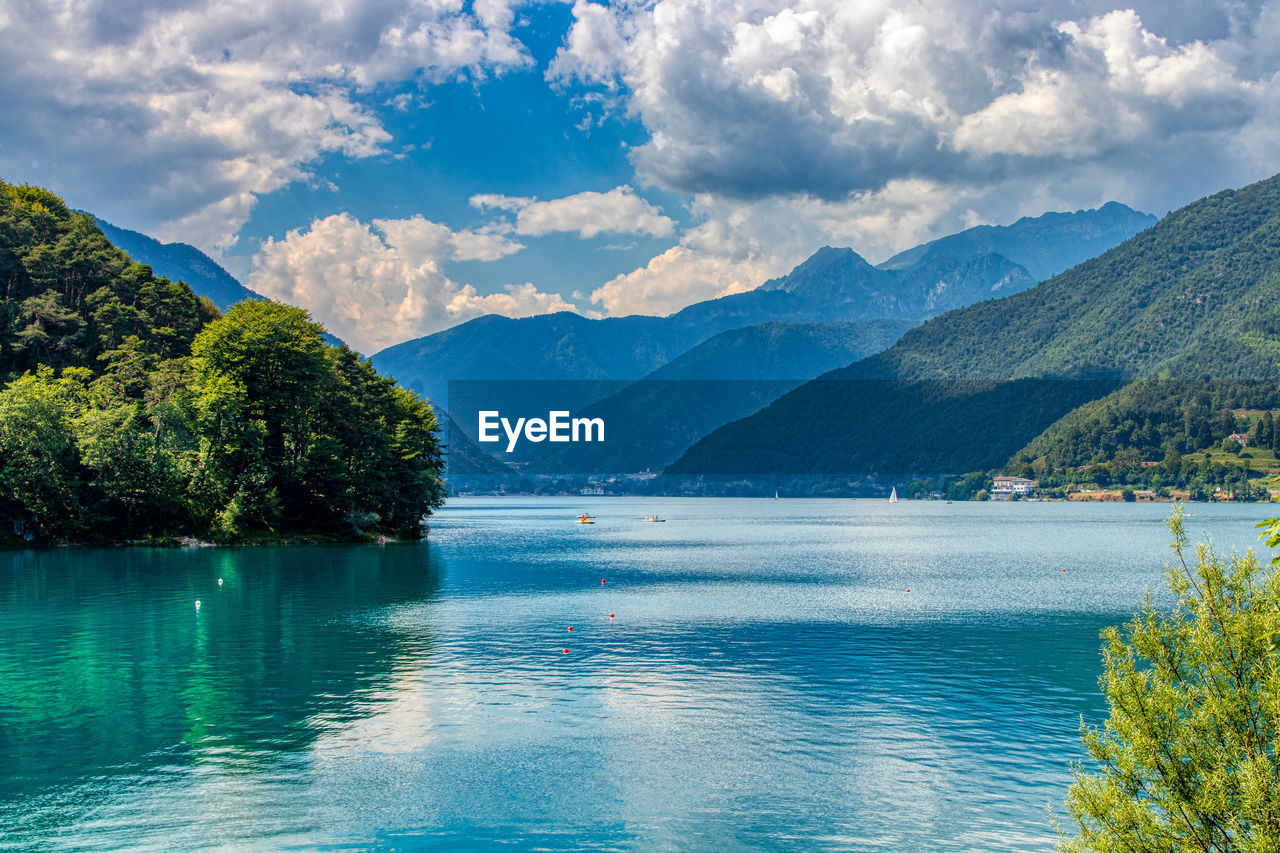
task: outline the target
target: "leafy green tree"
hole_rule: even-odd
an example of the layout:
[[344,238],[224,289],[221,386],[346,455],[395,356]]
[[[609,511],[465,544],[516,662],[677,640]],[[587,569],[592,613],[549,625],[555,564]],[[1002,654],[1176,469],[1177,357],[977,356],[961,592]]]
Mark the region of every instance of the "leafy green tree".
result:
[[330,377],[321,328],[301,309],[273,302],[247,301],[232,307],[224,316],[209,324],[192,343],[193,377],[203,439],[202,454],[223,507],[219,511],[224,534],[276,529],[282,505],[294,505],[304,493],[305,466],[317,438],[317,424]]
[[204,514],[216,517],[215,530],[228,539],[260,531],[309,529],[336,533],[349,530],[417,536],[423,515],[443,502],[442,463],[434,414],[419,398],[382,376],[350,349],[325,345],[321,329],[304,310],[272,302],[243,302],[200,332],[192,346],[193,387],[201,445],[199,469],[193,481],[193,498],[202,504]]
[[69,369],[57,378],[52,368],[42,367],[37,372],[23,375],[0,393],[0,524],[12,525],[15,533],[30,533],[40,538],[59,539],[72,535],[81,529],[81,501],[84,478],[72,424],[83,407],[89,371],[82,369]]
[[81,501],[86,524],[99,536],[107,539],[138,538],[153,534],[164,534],[187,521],[182,495],[184,485],[177,459],[160,441],[161,435],[151,426],[140,401],[107,408],[88,408],[72,425],[78,442],[80,459],[89,482]]
[[344,460],[350,475],[350,510],[359,516],[360,525],[376,532],[400,535],[416,535],[423,515],[444,502],[444,486],[439,474],[443,467],[437,420],[431,408],[417,396],[376,373],[371,364],[344,346],[329,350],[337,380],[331,401],[332,433],[344,449]]
[[1060,850],[1114,852],[1246,851],[1250,853],[1280,852],[1280,658],[1275,641],[1280,634],[1280,573],[1262,568],[1252,552],[1222,557],[1203,544],[1197,546],[1195,567],[1186,564],[1187,538],[1180,504],[1169,521],[1178,562],[1168,571],[1168,583],[1177,600],[1172,612],[1159,611],[1148,598],[1133,622],[1105,631],[1103,690],[1111,713],[1101,727],[1084,728],[1083,741],[1097,768],[1090,772],[1078,766],[1066,806],[1079,831],[1069,839],[1060,827]]

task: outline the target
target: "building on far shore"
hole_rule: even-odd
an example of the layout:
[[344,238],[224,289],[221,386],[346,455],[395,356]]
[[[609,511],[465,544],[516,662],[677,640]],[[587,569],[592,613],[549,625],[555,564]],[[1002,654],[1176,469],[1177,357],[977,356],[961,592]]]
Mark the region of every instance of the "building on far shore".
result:
[[1015,496],[1024,497],[1029,495],[1034,488],[1038,485],[1038,481],[1018,477],[996,476],[993,481],[991,500],[1012,500]]

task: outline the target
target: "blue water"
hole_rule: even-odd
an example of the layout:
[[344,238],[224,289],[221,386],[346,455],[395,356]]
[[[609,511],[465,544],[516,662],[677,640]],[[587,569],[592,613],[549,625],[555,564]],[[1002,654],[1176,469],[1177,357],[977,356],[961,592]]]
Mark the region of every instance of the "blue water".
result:
[[[554,850],[1050,850],[1049,808],[1061,815],[1070,762],[1083,759],[1078,722],[1100,720],[1098,631],[1126,619],[1149,587],[1162,602],[1169,505],[992,504],[798,500],[457,498],[435,517],[428,544],[307,548],[57,550],[0,553],[0,847],[19,850],[323,849]],[[1189,527],[1221,547],[1252,545],[1259,505],[1197,505]],[[594,526],[571,523],[583,509],[598,516]],[[668,522],[643,523],[655,511]]]

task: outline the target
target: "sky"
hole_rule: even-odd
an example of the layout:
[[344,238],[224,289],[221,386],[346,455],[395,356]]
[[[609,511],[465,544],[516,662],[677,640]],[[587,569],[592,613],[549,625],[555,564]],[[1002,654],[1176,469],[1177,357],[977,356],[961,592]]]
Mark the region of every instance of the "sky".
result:
[[850,246],[872,261],[966,227],[1118,201],[1153,214],[1280,172],[1280,1],[1146,0],[1140,3],[935,0],[667,0],[618,3],[469,0],[0,0],[0,179],[40,184],[116,225],[200,247],[260,293],[302,306],[365,354],[489,313],[519,316],[569,309],[591,316],[666,314],[697,301],[749,289],[785,272],[823,245]]

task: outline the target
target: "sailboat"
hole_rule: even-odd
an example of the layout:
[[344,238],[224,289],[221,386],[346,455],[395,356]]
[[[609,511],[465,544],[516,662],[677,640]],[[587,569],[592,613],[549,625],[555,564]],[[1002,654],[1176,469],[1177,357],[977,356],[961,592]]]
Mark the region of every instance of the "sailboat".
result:
[[891,491],[891,494],[889,498],[889,502],[898,502],[899,499],[896,490],[896,486],[894,486]]
[[775,491],[775,500],[779,500],[779,496],[778,491]]

